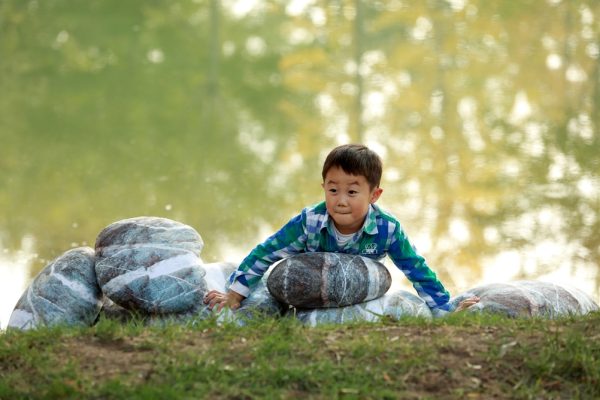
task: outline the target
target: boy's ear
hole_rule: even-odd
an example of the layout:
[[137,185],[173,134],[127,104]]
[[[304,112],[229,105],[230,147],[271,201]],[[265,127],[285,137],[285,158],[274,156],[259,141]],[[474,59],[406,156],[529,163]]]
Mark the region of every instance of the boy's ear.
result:
[[370,202],[372,204],[376,202],[379,198],[381,195],[383,191],[383,189],[379,187],[378,187],[372,192]]

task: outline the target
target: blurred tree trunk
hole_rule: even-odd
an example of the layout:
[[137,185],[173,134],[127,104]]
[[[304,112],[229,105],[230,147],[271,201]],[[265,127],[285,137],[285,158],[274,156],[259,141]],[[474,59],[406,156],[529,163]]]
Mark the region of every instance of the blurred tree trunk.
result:
[[219,0],[210,0],[209,50],[209,59],[206,84],[207,100],[207,106],[204,111],[204,119],[206,126],[213,129],[218,122],[218,114],[219,94],[219,76],[220,54],[220,9]]
[[356,11],[354,23],[354,60],[356,68],[355,73],[355,78],[356,92],[353,112],[352,112],[350,124],[350,134],[351,140],[358,143],[362,143],[363,139],[363,126],[362,122],[363,106],[363,80],[361,68],[362,63],[364,34],[362,0],[355,0],[355,9]]
[[[594,66],[593,72],[590,79],[593,89],[591,93],[592,103],[592,121],[593,127],[595,132],[600,132],[600,58],[596,58]],[[598,35],[596,42],[600,44],[600,35]],[[598,135],[595,135],[595,141],[599,141]]]

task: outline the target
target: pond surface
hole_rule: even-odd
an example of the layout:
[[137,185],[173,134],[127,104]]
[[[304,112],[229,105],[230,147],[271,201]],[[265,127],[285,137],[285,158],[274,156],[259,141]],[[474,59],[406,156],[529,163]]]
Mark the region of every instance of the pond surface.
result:
[[[0,3],[0,320],[3,327],[21,291],[46,263],[73,246],[93,245],[99,230],[119,219],[149,214],[178,220],[195,227],[205,240],[204,261],[239,260],[254,246],[306,206],[322,200],[320,169],[326,153],[337,144],[363,141],[384,158],[383,195],[379,203],[400,218],[410,237],[453,294],[483,282],[536,278],[571,283],[598,298],[600,254],[600,27],[599,1],[525,1],[517,3],[458,0],[368,2],[363,0],[311,1],[139,1],[93,0],[79,4],[62,0],[49,2],[6,0]],[[401,273],[393,278],[398,285],[407,284]]]

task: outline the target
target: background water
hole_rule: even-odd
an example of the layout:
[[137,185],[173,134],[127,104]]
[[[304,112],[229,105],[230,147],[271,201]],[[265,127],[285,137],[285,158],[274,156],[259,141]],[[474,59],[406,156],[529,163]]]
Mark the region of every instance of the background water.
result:
[[[98,232],[112,221],[140,215],[155,215],[179,220],[196,228],[205,239],[204,261],[237,260],[306,205],[322,200],[320,166],[330,148],[344,142],[364,142],[380,153],[384,161],[382,206],[394,213],[450,290],[456,293],[483,282],[535,278],[572,283],[598,298],[600,247],[600,23],[600,1],[393,0],[389,1],[341,0],[244,0],[142,1],[90,0],[85,2],[4,0],[0,2],[0,320],[3,326],[23,289],[47,262],[73,246],[93,245]],[[407,281],[399,274],[394,280],[402,286]]]

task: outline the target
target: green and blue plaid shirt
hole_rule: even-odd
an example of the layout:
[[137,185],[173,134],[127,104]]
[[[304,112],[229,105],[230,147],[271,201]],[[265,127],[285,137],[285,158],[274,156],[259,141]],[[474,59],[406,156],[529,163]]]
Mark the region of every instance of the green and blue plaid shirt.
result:
[[449,294],[425,261],[410,242],[397,219],[372,203],[363,226],[348,243],[340,247],[335,238],[333,222],[326,210],[325,201],[305,209],[276,233],[254,248],[230,277],[230,289],[246,297],[273,263],[297,253],[312,252],[334,252],[355,254],[379,260],[389,255],[393,262],[408,278],[419,295],[436,315],[442,314],[452,310],[449,300]]

